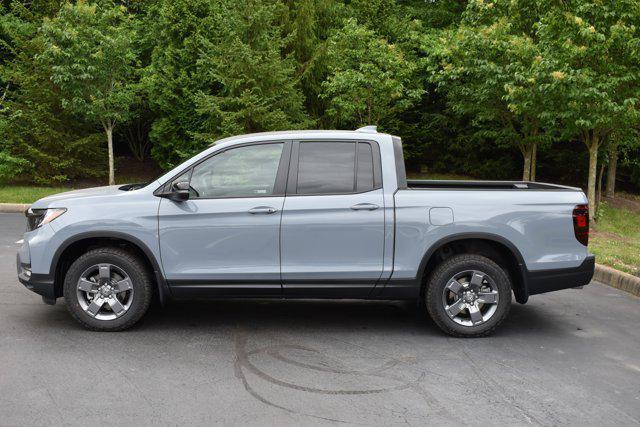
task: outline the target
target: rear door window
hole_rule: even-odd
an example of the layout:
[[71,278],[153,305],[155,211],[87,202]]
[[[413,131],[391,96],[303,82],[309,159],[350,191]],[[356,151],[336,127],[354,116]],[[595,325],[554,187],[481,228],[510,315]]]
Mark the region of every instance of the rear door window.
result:
[[379,188],[380,184],[376,183],[374,167],[375,161],[375,152],[369,142],[314,142],[301,142],[299,146],[296,194],[306,195],[339,194],[348,194],[356,192],[364,192]]
[[297,185],[296,194],[331,194],[352,193],[355,189],[355,154],[356,142],[301,142],[299,148]]

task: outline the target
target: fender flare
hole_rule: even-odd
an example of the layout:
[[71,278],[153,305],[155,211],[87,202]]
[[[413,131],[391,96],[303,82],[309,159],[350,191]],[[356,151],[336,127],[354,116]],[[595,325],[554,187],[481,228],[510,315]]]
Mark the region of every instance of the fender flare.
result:
[[122,232],[112,231],[91,231],[77,234],[70,237],[63,242],[58,248],[53,255],[49,271],[50,276],[55,279],[56,275],[56,271],[59,264],[60,258],[66,249],[73,244],[84,239],[97,238],[111,238],[125,241],[141,250],[151,265],[153,270],[154,275],[158,285],[159,300],[163,306],[171,295],[170,290],[162,272],[160,264],[151,250],[143,241],[138,238]]
[[421,284],[424,278],[424,275],[427,264],[436,251],[446,244],[461,240],[473,239],[493,241],[506,247],[509,251],[516,261],[517,265],[516,267],[519,273],[519,281],[521,285],[521,289],[517,291],[514,287],[514,292],[517,302],[523,304],[527,302],[529,296],[528,281],[528,271],[522,255],[516,246],[509,240],[497,234],[481,232],[470,232],[466,233],[458,233],[446,236],[440,239],[430,246],[423,256],[417,272],[416,281]]

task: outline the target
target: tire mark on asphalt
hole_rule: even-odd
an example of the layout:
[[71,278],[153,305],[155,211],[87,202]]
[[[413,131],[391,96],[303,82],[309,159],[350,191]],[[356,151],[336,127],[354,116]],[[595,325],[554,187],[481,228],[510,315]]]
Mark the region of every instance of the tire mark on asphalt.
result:
[[317,351],[309,348],[296,345],[288,345],[284,346],[280,346],[277,348],[272,347],[265,350],[266,352],[273,357],[284,362],[300,367],[323,372],[339,374],[371,375],[373,375],[399,365],[402,361],[395,359],[393,359],[385,363],[378,367],[371,368],[364,370],[351,370],[334,368],[304,363],[292,359],[282,355],[279,350],[283,348],[297,349],[317,353]]
[[[415,380],[409,381],[399,376],[384,372],[382,372],[403,362],[397,358],[388,361],[379,366],[363,370],[353,370],[336,367],[331,367],[299,362],[281,354],[282,349],[291,349],[309,352],[323,357],[327,359],[332,359],[315,349],[298,345],[283,344],[264,347],[247,351],[247,337],[244,331],[237,330],[235,337],[236,362],[235,366],[236,376],[242,381],[245,388],[252,396],[264,403],[292,413],[297,413],[291,409],[275,404],[259,394],[248,382],[244,373],[243,368],[264,380],[273,384],[298,391],[328,395],[367,395],[391,392],[401,390],[412,390],[422,397],[429,407],[439,414],[447,417],[451,421],[459,419],[441,405],[427,390],[420,386],[420,382],[425,378],[426,373],[422,372]],[[322,372],[347,375],[364,376],[370,376],[392,380],[401,383],[397,386],[372,389],[350,390],[332,390],[303,386],[277,379],[259,369],[249,358],[258,354],[266,354],[285,363],[295,366]],[[336,422],[347,422],[341,420],[327,419],[308,414],[301,414]],[[339,359],[334,362],[340,363]]]
[[268,400],[261,395],[254,389],[251,386],[247,380],[242,368],[244,363],[248,362],[248,355],[246,351],[246,346],[247,340],[246,335],[242,332],[238,331],[235,335],[235,347],[236,359],[234,365],[235,376],[240,379],[246,391],[253,397],[259,401],[269,406],[283,410],[291,414],[306,416],[327,421],[346,424],[348,422],[341,420],[328,418],[306,413],[298,412],[286,407],[279,405]]
[[[453,422],[454,421],[463,424],[461,419],[441,404],[428,390],[416,383],[414,391],[423,398],[426,403],[435,409],[435,412]],[[362,350],[374,356],[384,358],[390,359],[400,362],[405,363],[407,362],[387,354],[375,351],[367,347],[344,340],[332,337],[335,340]],[[423,369],[421,375],[423,378],[427,374],[445,379],[451,383],[455,383],[457,385],[465,385],[458,381],[454,380],[450,377],[433,371]]]
[[[333,395],[351,395],[374,394],[411,388],[414,383],[406,382],[393,387],[387,387],[375,389],[355,390],[332,390],[303,386],[277,379],[264,372],[254,365],[250,360],[250,356],[261,354],[268,354],[272,351],[289,348],[301,349],[319,354],[316,350],[299,346],[282,345],[260,348],[249,351],[246,350],[246,336],[242,336],[240,346],[236,346],[237,354],[237,359],[240,360],[240,366],[245,368],[257,376],[267,381],[280,386],[300,391],[320,394]],[[357,372],[345,371],[340,373],[345,373],[359,375],[363,375]],[[425,376],[422,374],[415,382],[419,381]],[[380,374],[372,373],[366,375],[381,376]]]

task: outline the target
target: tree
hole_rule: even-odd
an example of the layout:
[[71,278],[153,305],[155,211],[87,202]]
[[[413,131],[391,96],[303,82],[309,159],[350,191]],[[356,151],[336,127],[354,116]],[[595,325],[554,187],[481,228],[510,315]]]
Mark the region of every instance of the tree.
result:
[[[101,165],[101,152],[96,142],[96,131],[79,120],[70,112],[61,108],[59,88],[51,81],[51,67],[34,60],[44,51],[44,42],[40,28],[45,16],[55,16],[61,6],[57,2],[38,0],[31,2],[11,1],[0,17],[0,80],[4,89],[0,106],[0,134],[2,138],[0,145],[0,179],[14,181],[18,179],[40,184],[63,183],[70,179],[93,177],[101,175],[94,165]],[[94,167],[86,168],[91,163]]]
[[616,179],[630,189],[640,186],[637,103],[640,5],[633,0],[460,0],[448,1],[396,0],[129,0],[5,0],[0,3],[0,180],[53,184],[100,178],[108,174],[108,148],[170,168],[227,134],[290,128],[352,128],[377,121],[387,132],[402,135],[409,169],[495,179],[536,179],[536,168],[549,179],[578,186],[587,176],[589,150],[593,167],[596,137],[598,152],[590,183],[606,177],[606,190],[613,195]]
[[209,86],[196,94],[195,100],[199,113],[206,117],[205,126],[197,135],[210,143],[223,136],[255,132],[301,128],[309,123],[303,107],[304,98],[295,78],[296,64],[292,56],[283,53],[289,37],[282,35],[283,29],[282,20],[285,16],[286,10],[282,4],[247,0],[222,3],[217,11],[206,18],[203,23],[207,31],[199,34],[197,40],[202,52],[198,59],[198,66]]
[[421,97],[422,89],[416,76],[417,67],[410,61],[406,60],[403,53],[398,47],[375,35],[373,31],[361,25],[354,19],[349,19],[341,30],[336,32],[328,41],[327,52],[329,75],[327,79],[322,85],[322,97],[328,100],[329,107],[327,113],[336,126],[355,127],[367,124],[383,124],[415,103]]
[[136,52],[133,47],[134,35],[128,13],[124,6],[112,6],[104,4],[90,4],[81,0],[75,4],[65,4],[53,19],[45,19],[42,28],[44,49],[37,59],[43,64],[51,67],[51,80],[60,90],[62,107],[92,124],[101,125],[107,138],[109,173],[109,185],[115,185],[113,143],[113,132],[116,125],[129,119],[131,106],[135,99],[135,88],[134,83],[136,64]]
[[580,0],[561,2],[562,13],[547,14],[539,23],[539,36],[543,47],[542,58],[550,71],[545,77],[545,87],[549,96],[549,104],[555,107],[554,115],[561,121],[564,138],[577,137],[585,144],[589,153],[588,194],[591,218],[595,216],[598,155],[599,149],[617,129],[628,129],[639,121],[638,104],[640,93],[640,69],[638,60],[640,4],[633,0],[621,0],[613,2],[596,3]]
[[156,142],[152,154],[163,167],[170,167],[199,151],[221,137],[233,134],[304,127],[309,122],[303,106],[304,96],[297,85],[295,60],[284,49],[290,41],[285,28],[287,8],[280,1],[231,0],[201,1],[185,0],[171,1],[167,0],[160,5],[158,13],[157,44],[153,52],[151,64],[145,72],[144,82],[154,109],[159,117],[152,125],[151,137]]
[[523,180],[536,180],[536,153],[539,145],[551,141],[553,137],[553,129],[549,120],[550,114],[547,101],[539,83],[539,75],[544,69],[539,46],[532,22],[523,20],[523,16],[529,19],[539,13],[532,2],[502,1],[487,3],[476,1],[469,4],[459,27],[425,36],[423,49],[427,55],[427,71],[438,90],[446,94],[449,107],[460,116],[471,118],[476,138],[483,140],[492,140],[503,146],[517,146],[523,157]]
[[637,150],[640,145],[639,132],[637,128],[633,127],[623,127],[615,130],[610,134],[606,152],[608,157],[606,184],[606,197],[611,198],[615,197],[615,187],[618,165],[621,156],[624,160],[629,154],[634,155],[634,150]]

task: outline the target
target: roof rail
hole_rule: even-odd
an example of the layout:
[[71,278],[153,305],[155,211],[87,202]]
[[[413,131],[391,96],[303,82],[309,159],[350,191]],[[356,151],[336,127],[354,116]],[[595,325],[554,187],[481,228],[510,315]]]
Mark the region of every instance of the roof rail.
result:
[[369,125],[357,129],[356,131],[358,132],[369,133],[377,133],[377,126],[375,125]]

